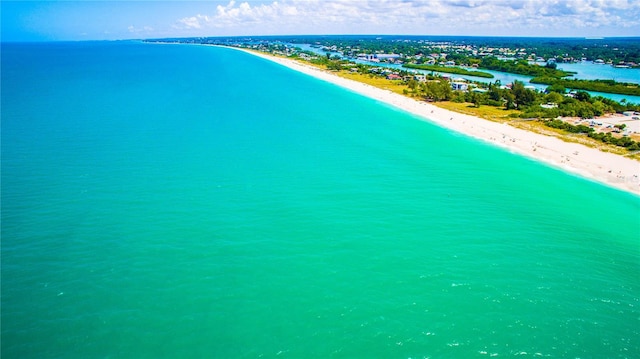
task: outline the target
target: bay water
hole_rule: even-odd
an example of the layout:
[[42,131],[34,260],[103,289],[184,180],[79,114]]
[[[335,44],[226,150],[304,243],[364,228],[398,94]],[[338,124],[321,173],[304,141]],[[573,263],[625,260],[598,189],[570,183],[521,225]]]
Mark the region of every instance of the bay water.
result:
[[[640,69],[636,68],[625,68],[615,67],[611,65],[599,64],[588,61],[583,61],[576,63],[562,63],[558,64],[558,69],[574,72],[570,79],[599,80],[613,80],[618,82],[622,82],[640,84]],[[483,69],[480,71],[492,74],[493,78],[488,79],[474,76],[460,75],[456,74],[454,78],[461,78],[472,82],[491,83],[498,81],[502,84],[510,84],[515,81],[519,81],[533,87],[538,91],[545,91],[548,85],[529,83],[533,76],[529,76]],[[640,96],[627,95],[592,91],[586,91],[593,96],[599,96],[619,102],[625,102],[629,103],[640,104]],[[357,63],[389,68],[396,70],[408,70],[401,65],[382,62],[383,63],[358,60],[351,60]],[[314,47],[309,44],[288,44],[306,51],[310,51],[323,56],[328,53],[319,48]],[[434,71],[418,70],[410,70],[417,72],[427,74],[434,73],[443,76],[452,76],[452,74]],[[334,52],[330,52],[330,56],[341,56],[341,54]]]
[[134,42],[2,44],[2,345],[1,358],[453,358],[494,357],[631,358],[640,356],[640,198],[569,174],[431,124],[386,105],[236,50],[201,46],[147,44]]

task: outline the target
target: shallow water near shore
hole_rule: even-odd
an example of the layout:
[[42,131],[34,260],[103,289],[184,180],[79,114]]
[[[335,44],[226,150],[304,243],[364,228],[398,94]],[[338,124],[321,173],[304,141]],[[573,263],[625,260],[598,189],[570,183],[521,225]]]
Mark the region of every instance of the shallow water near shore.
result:
[[638,197],[582,179],[438,127],[377,102],[238,51],[213,47],[108,42],[2,45],[2,358],[170,357],[256,358],[371,357],[393,358],[523,356],[627,358],[640,353],[640,201]]

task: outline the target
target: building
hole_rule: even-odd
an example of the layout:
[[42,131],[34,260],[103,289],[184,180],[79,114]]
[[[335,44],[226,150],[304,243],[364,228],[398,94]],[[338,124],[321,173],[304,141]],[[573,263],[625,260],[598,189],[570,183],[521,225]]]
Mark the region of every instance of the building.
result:
[[462,91],[467,91],[468,89],[468,84],[463,82],[453,81],[451,84],[453,90]]
[[416,74],[415,76],[414,74],[414,79],[417,81],[422,82],[426,82],[426,75],[420,74]]
[[400,55],[396,54],[366,54],[362,53],[357,55],[357,59],[363,61],[375,62],[386,61],[390,61],[392,62],[401,57]]

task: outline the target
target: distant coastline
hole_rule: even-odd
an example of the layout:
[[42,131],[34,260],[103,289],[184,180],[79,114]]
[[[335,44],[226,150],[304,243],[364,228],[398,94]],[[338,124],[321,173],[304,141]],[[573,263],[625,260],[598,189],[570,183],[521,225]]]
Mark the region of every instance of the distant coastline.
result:
[[451,111],[386,90],[338,76],[328,71],[290,59],[235,47],[225,47],[247,53],[265,59],[380,101],[417,116],[427,121],[525,156],[545,163],[571,173],[629,192],[640,195],[640,164],[635,160],[611,153],[605,152],[579,144],[565,142],[557,138],[536,133],[472,116]]

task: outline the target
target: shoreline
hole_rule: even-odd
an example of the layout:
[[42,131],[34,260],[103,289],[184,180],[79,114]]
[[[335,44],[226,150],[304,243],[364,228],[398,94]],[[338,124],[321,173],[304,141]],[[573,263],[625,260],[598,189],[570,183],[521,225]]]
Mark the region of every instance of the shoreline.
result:
[[615,154],[605,152],[579,144],[566,142],[556,138],[516,128],[503,123],[494,122],[477,117],[446,110],[426,102],[417,100],[353,80],[341,77],[324,70],[289,59],[274,56],[242,48],[226,47],[247,53],[276,63],[288,68],[333,84],[389,105],[418,117],[423,120],[499,147],[509,151],[546,164],[569,173],[583,177],[620,190],[640,195],[640,162]]

